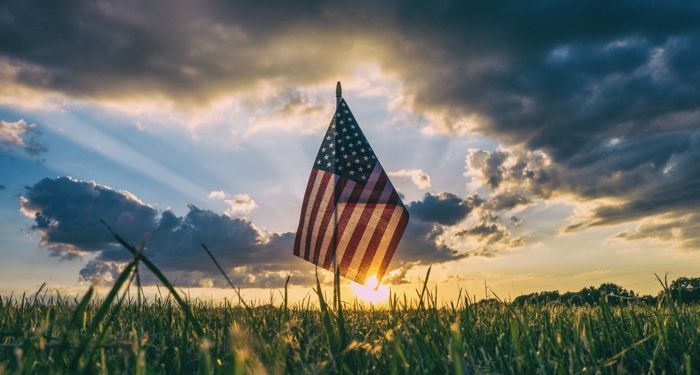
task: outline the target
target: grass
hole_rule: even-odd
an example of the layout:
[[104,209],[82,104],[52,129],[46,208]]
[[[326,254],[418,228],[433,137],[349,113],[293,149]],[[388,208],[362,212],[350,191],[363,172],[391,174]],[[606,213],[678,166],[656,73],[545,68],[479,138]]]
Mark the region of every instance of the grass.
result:
[[[680,305],[664,300],[655,306],[631,303],[624,306],[611,306],[603,300],[596,306],[578,307],[555,304],[516,306],[498,302],[476,303],[463,296],[445,306],[437,306],[437,296],[427,288],[427,278],[413,300],[393,295],[387,308],[340,304],[338,287],[332,302],[327,302],[318,282],[315,288],[317,303],[288,304],[286,298],[278,305],[190,300],[180,295],[169,281],[141,251],[114,235],[133,256],[107,296],[97,299],[92,288],[80,299],[48,295],[43,287],[33,296],[0,298],[0,373],[169,373],[220,373],[233,374],[256,373],[481,373],[527,374],[604,373],[669,373],[696,374],[700,372],[700,306]],[[140,292],[135,298],[128,293],[138,275],[139,263],[151,270],[169,292],[143,302]]]

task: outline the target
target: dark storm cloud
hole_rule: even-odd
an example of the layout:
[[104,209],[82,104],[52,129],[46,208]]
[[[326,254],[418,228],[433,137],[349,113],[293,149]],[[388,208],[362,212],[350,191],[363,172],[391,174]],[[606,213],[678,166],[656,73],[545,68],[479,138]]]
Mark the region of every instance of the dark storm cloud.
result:
[[67,250],[74,247],[76,251],[98,251],[114,241],[99,220],[103,219],[113,225],[114,229],[130,241],[135,242],[141,241],[146,233],[155,227],[157,212],[155,208],[144,204],[132,196],[111,189],[91,181],[80,181],[65,176],[54,179],[46,178],[34,185],[26,188],[20,199],[22,212],[33,217],[35,223],[32,228],[42,233],[42,242],[51,248],[63,248]]
[[[640,138],[608,140],[565,162],[549,162],[544,154],[525,150],[521,148],[503,149],[492,152],[473,149],[467,157],[467,170],[478,180],[479,184],[493,192],[484,206],[494,210],[506,209],[529,203],[534,199],[546,199],[555,194],[569,194],[582,199],[615,199],[614,203],[606,202],[595,208],[587,219],[572,224],[564,229],[571,232],[594,226],[615,224],[642,219],[657,215],[681,217],[697,210],[700,202],[700,130],[691,130],[655,134]],[[690,234],[694,226],[683,220],[677,220],[677,228],[683,233]]]
[[427,264],[438,263],[458,259],[465,256],[438,239],[444,234],[445,229],[443,226],[434,222],[427,222],[421,221],[412,217],[409,222],[391,264],[398,265],[406,263]]
[[[451,117],[475,112],[494,121],[484,130],[537,146],[557,148],[558,154],[568,154],[590,135],[608,127],[612,120],[634,120],[640,110],[662,107],[656,114],[668,113],[669,102],[678,110],[696,102],[696,80],[686,79],[682,88],[673,84],[697,74],[697,55],[698,7],[692,3],[622,2],[594,2],[484,3],[403,1],[350,3],[328,1],[303,3],[238,1],[234,2],[75,2],[70,4],[12,1],[5,4],[0,23],[0,51],[17,70],[14,79],[32,86],[62,91],[77,96],[116,96],[132,93],[156,93],[181,99],[198,101],[225,91],[239,89],[263,79],[280,79],[302,85],[348,71],[359,60],[374,60],[401,74],[418,108],[446,110]],[[586,132],[568,133],[584,124]],[[363,49],[357,41],[366,41],[370,49]],[[637,92],[637,99],[632,101],[627,92]],[[563,136],[568,142],[550,142]]]
[[[45,179],[26,189],[20,198],[21,210],[34,218],[35,223],[31,228],[41,234],[41,243],[57,256],[71,259],[90,252],[97,255],[80,273],[82,278],[92,280],[115,277],[122,263],[130,259],[129,254],[115,242],[100,220],[107,222],[118,233],[132,243],[139,244],[145,240],[145,252],[160,268],[181,285],[196,286],[205,281],[223,285],[218,272],[201,248],[200,243],[206,243],[223,267],[230,270],[231,277],[248,287],[280,285],[292,270],[310,270],[299,266],[302,262],[291,255],[293,233],[269,234],[258,229],[249,221],[220,214],[190,206],[188,214],[180,218],[168,210],[159,214],[155,208],[140,201],[128,192],[120,192],[96,183],[63,177],[54,179]],[[294,271],[292,275],[295,283],[311,283],[309,272]]]
[[[429,264],[450,261],[474,255],[489,255],[494,254],[503,249],[521,246],[523,242],[522,238],[512,235],[510,229],[501,224],[501,219],[490,209],[485,208],[488,204],[477,195],[473,195],[464,199],[452,193],[443,192],[436,194],[426,193],[421,201],[410,202],[407,207],[411,215],[410,221],[396,254],[394,264],[403,266],[412,267],[419,264]],[[445,230],[466,221],[471,212],[478,211],[476,227],[494,225],[494,231],[476,239],[477,244],[471,248],[458,250],[450,246],[444,237],[449,237]],[[457,237],[466,237],[470,235],[468,230],[457,232]]]
[[352,63],[347,57],[327,52],[327,48],[349,51],[353,48],[355,34],[348,38],[338,38],[342,31],[350,31],[344,15],[336,14],[334,5],[326,4],[275,2],[216,2],[158,1],[147,4],[135,1],[119,3],[80,1],[69,4],[12,1],[4,5],[0,20],[0,52],[10,67],[7,74],[14,81],[37,88],[58,91],[79,97],[117,98],[134,94],[166,96],[182,102],[205,102],[220,94],[245,88],[263,79],[296,84],[314,82],[352,68]]
[[422,221],[438,223],[444,225],[452,225],[464,219],[474,207],[482,203],[476,195],[465,200],[454,194],[450,193],[444,193],[436,194],[426,193],[421,201],[412,202],[408,208],[413,217]]
[[[488,152],[485,158],[472,157],[473,168],[482,173],[482,186],[494,192],[486,206],[497,211],[530,203],[534,199],[547,199],[556,194],[570,194],[582,200],[610,198],[584,222],[576,223],[571,229],[633,221],[656,215],[684,216],[688,211],[700,210],[700,168],[698,162],[698,130],[700,123],[700,9],[697,3],[616,2],[612,3],[580,2],[542,3],[535,4],[486,4],[482,7],[465,4],[462,12],[450,7],[429,7],[423,17],[414,18],[416,51],[430,51],[442,60],[439,72],[431,69],[429,59],[419,57],[405,67],[416,77],[414,107],[439,113],[446,130],[457,132],[465,117],[476,114],[478,120],[472,128],[512,145],[511,150]],[[446,14],[446,8],[452,11],[451,21],[425,36],[423,25]],[[691,239],[692,225],[678,219],[678,228],[684,241]],[[429,44],[440,38],[444,43]]]
[[118,99],[129,95],[168,97],[181,102],[198,103],[251,87],[262,81],[272,82],[283,91],[349,73],[359,62],[372,61],[402,80],[402,93],[411,109],[432,119],[432,127],[454,134],[475,130],[503,142],[512,149],[487,153],[473,165],[485,176],[484,186],[494,191],[488,209],[505,210],[562,193],[584,200],[606,198],[620,202],[599,207],[588,221],[574,224],[576,228],[638,220],[649,215],[684,215],[687,210],[698,209],[698,129],[700,125],[700,4],[688,1],[618,1],[462,2],[458,1],[318,2],[148,2],[89,2],[57,3],[9,1],[0,12],[0,77],[7,82],[65,93],[72,96]]
[[479,186],[491,192],[484,204],[485,208],[492,211],[508,210],[523,205],[531,203],[534,198],[547,198],[551,196],[553,191],[560,188],[562,184],[561,173],[558,169],[552,167],[550,160],[544,153],[527,151],[520,148],[507,149],[503,148],[495,151],[489,151],[474,149],[470,150],[466,160],[466,167],[468,175],[475,179]]
[[[146,243],[144,253],[178,285],[193,286],[225,286],[217,270],[199,245],[205,243],[233,280],[243,287],[280,287],[289,273],[294,284],[309,285],[314,282],[312,266],[292,255],[294,233],[267,233],[246,219],[230,217],[190,205],[187,215],[181,217],[168,210],[161,212],[125,191],[117,191],[91,181],[81,181],[66,177],[54,179],[47,178],[26,189],[20,197],[21,212],[35,220],[32,229],[40,234],[42,246],[50,250],[52,255],[72,260],[90,252],[95,255],[80,272],[81,279],[95,281],[114,279],[130,256],[114,239],[100,222],[101,219],[111,225],[115,231],[134,244]],[[423,200],[407,205],[412,217],[397,250],[392,269],[455,260],[471,254],[454,250],[441,239],[447,227],[464,219],[479,199],[475,196],[464,200],[452,194],[442,193],[436,195],[426,194]],[[146,275],[144,282],[155,282],[154,277]]]
[[473,252],[476,254],[483,255],[493,255],[505,248],[514,248],[523,246],[525,242],[523,236],[513,236],[510,230],[504,225],[499,220],[482,221],[475,225],[465,230],[458,232],[455,236],[464,238],[473,237],[484,245]]
[[445,130],[458,132],[465,116],[478,115],[476,129],[504,141],[546,151],[558,162],[575,158],[610,137],[637,137],[673,130],[686,130],[697,127],[700,93],[700,41],[700,7],[696,3],[639,1],[599,2],[544,1],[535,4],[516,2],[499,3],[431,2],[410,1],[354,4],[339,2],[184,2],[177,3],[99,2],[52,3],[13,1],[6,4],[0,18],[0,52],[13,72],[8,79],[35,87],[56,90],[79,96],[116,97],[133,94],[156,94],[187,101],[200,101],[268,79],[295,86],[326,79],[350,70],[357,61],[373,60],[403,78],[406,93],[415,110],[438,113]]

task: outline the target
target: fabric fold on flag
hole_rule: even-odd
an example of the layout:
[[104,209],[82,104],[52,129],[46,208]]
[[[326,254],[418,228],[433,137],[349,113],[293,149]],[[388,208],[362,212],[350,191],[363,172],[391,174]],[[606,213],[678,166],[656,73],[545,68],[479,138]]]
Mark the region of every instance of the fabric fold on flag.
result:
[[345,100],[341,99],[325,135],[315,160],[305,193],[294,245],[294,254],[322,268],[333,271],[334,256],[340,275],[356,282],[364,284],[367,278],[375,275],[379,281],[385,274],[409,219],[408,212],[360,128]]

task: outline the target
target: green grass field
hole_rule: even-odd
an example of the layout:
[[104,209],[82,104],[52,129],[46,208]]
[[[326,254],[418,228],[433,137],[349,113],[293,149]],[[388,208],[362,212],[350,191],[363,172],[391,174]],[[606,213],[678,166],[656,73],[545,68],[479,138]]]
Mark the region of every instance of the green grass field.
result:
[[[105,297],[95,298],[92,288],[80,299],[50,296],[40,290],[36,295],[0,299],[0,373],[235,373],[506,373],[634,373],[698,373],[700,369],[700,307],[662,300],[655,306],[632,302],[622,306],[613,306],[602,300],[595,306],[579,307],[557,304],[515,306],[498,302],[474,303],[464,296],[445,306],[438,306],[435,295],[424,285],[413,300],[393,295],[387,308],[376,309],[355,305],[336,306],[335,300],[327,301],[318,284],[313,302],[288,306],[286,300],[276,305],[251,305],[240,301],[219,303],[184,299],[155,266],[135,248],[124,243],[134,256]],[[137,276],[137,264],[148,267],[160,280],[165,291],[162,296],[142,302],[132,289]]]
[[375,373],[437,373],[456,372],[485,373],[697,373],[700,363],[700,308],[696,306],[658,306],[635,305],[612,307],[602,302],[598,307],[575,307],[559,305],[531,306],[512,308],[504,304],[471,304],[465,299],[450,307],[436,308],[427,292],[422,305],[407,305],[395,298],[388,309],[375,310],[356,306],[333,311],[307,305],[234,307],[227,303],[218,304],[187,300],[196,323],[192,322],[173,298],[157,298],[141,305],[133,298],[118,296],[105,311],[101,300],[85,304],[75,300],[39,296],[2,301],[0,308],[0,365],[6,373],[194,373]]

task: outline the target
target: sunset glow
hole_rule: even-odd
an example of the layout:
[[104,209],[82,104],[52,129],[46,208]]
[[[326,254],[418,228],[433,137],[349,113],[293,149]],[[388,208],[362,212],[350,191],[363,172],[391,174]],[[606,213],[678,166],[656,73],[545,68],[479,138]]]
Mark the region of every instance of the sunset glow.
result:
[[[410,218],[385,263],[393,294],[412,296],[431,266],[430,287],[439,286],[438,302],[450,302],[464,290],[488,298],[485,288],[502,297],[552,290],[575,291],[611,281],[651,296],[659,292],[657,275],[700,277],[700,182],[700,80],[696,79],[700,65],[699,10],[691,3],[613,3],[604,20],[582,18],[599,14],[597,3],[575,7],[557,2],[537,7],[451,2],[435,6],[398,2],[281,4],[264,2],[186,2],[141,8],[130,2],[111,3],[106,7],[80,3],[68,6],[9,1],[0,22],[0,122],[0,296],[35,292],[40,285],[78,295],[92,285],[109,285],[129,262],[101,221],[108,223],[130,243],[139,244],[176,286],[207,295],[227,295],[228,282],[201,252],[201,242],[208,246],[230,279],[250,296],[267,296],[288,285],[290,302],[301,302],[315,285],[314,264],[294,255],[295,246],[313,247],[313,254],[328,253],[333,232],[310,224],[313,207],[303,210],[310,175],[320,156],[347,161],[360,182],[370,168],[361,151],[372,152]],[[342,82],[341,98],[352,108],[353,125],[343,137],[357,137],[366,147],[340,154],[322,145],[338,102],[336,83]],[[346,297],[372,301],[386,300],[387,290],[354,284]],[[156,287],[157,278],[146,275],[141,280],[145,287]],[[347,234],[347,244],[373,240]],[[368,211],[364,217],[374,224],[384,220]],[[316,209],[316,217],[325,217],[329,204]],[[332,278],[332,272],[318,270],[321,278]],[[551,20],[532,27],[530,19]],[[347,213],[349,223],[364,216]],[[326,190],[316,188],[316,196],[323,200]],[[590,23],[601,29],[591,36]]]
[[386,302],[388,300],[390,293],[390,285],[379,284],[376,275],[372,275],[366,278],[365,285],[353,282],[352,281],[351,287],[356,297],[360,300],[364,302],[375,304]]

